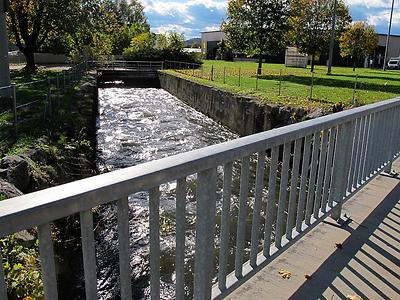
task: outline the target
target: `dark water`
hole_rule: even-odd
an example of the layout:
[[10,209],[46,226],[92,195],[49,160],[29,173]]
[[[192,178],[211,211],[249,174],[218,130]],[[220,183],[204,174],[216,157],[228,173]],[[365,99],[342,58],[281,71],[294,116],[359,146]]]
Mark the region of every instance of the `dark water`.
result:
[[[237,138],[236,134],[186,105],[162,89],[146,88],[108,88],[99,90],[100,116],[98,126],[98,167],[103,172],[135,165]],[[100,207],[100,211],[96,233],[98,268],[98,281],[99,296],[103,299],[114,299],[119,297],[118,278],[118,246],[116,222],[116,209],[114,205]],[[148,213],[148,194],[143,192],[130,196],[130,231],[132,278],[134,299],[149,297],[148,279],[149,266],[148,262],[149,242]],[[174,218],[176,181],[161,186],[162,195],[160,200],[161,232],[161,291],[163,299],[174,299],[174,273],[173,273],[175,220]],[[195,185],[196,175],[188,176],[187,213],[186,253],[188,278],[193,272],[195,205]],[[234,172],[234,186],[238,187],[239,168],[237,163]],[[222,186],[222,168],[218,168],[218,186]],[[238,190],[234,189],[232,205],[236,207]],[[190,279],[187,293],[190,295]],[[217,193],[221,196],[221,188]]]

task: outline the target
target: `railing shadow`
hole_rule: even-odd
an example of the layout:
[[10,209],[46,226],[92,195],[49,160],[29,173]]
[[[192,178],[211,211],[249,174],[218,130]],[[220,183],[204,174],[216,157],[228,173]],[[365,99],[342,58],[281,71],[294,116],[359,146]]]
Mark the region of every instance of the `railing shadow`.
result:
[[[339,297],[345,299],[347,295],[343,295],[343,291],[333,283],[336,278],[340,279],[349,289],[356,293],[364,299],[369,299],[360,288],[354,285],[356,276],[357,282],[361,282],[366,285],[374,292],[382,298],[387,298],[384,291],[380,288],[384,286],[400,295],[400,289],[398,287],[369,266],[368,260],[376,264],[386,272],[396,278],[397,282],[400,278],[399,274],[395,273],[377,257],[376,253],[392,263],[398,264],[399,260],[392,254],[400,251],[393,246],[398,244],[398,239],[391,234],[386,233],[383,228],[378,229],[379,225],[383,224],[387,226],[385,221],[391,219],[390,214],[393,212],[396,217],[400,196],[400,182],[396,186],[387,196],[355,230],[350,227],[349,223],[345,223],[342,229],[352,233],[343,243],[341,248],[336,250],[312,275],[312,279],[305,282],[289,299],[325,299],[322,295],[328,288]],[[359,273],[354,267],[365,269],[369,274],[368,278]],[[344,269],[352,273],[351,279],[343,276],[342,272]],[[394,228],[392,225],[389,229],[398,233],[399,228]],[[376,237],[384,231],[384,238]],[[350,260],[352,263],[350,267]]]

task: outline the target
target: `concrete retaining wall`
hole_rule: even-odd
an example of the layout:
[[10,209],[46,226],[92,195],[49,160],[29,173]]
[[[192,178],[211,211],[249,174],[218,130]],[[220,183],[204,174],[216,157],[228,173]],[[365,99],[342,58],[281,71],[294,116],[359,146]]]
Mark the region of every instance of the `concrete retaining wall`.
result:
[[197,110],[205,114],[236,132],[242,136],[260,132],[274,128],[291,124],[299,121],[305,118],[308,112],[302,109],[293,109],[271,104],[266,104],[259,102],[257,98],[242,96],[223,91],[188,80],[168,74],[160,72],[159,76],[161,88],[164,89]]

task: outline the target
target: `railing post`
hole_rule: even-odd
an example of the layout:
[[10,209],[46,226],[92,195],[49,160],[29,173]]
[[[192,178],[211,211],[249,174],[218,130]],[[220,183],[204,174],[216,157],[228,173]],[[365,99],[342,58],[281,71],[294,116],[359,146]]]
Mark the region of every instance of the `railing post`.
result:
[[195,263],[194,286],[194,299],[203,300],[210,299],[212,287],[213,269],[214,229],[215,225],[214,225],[216,205],[216,168],[212,168],[198,173],[197,186],[196,230]]
[[[353,138],[354,138],[355,120],[339,125],[336,144],[332,176],[331,191],[330,198],[329,202],[333,208],[331,214],[331,218],[338,221],[340,220],[342,204],[344,198],[346,197],[350,164],[351,155]],[[335,207],[333,202],[337,202]]]

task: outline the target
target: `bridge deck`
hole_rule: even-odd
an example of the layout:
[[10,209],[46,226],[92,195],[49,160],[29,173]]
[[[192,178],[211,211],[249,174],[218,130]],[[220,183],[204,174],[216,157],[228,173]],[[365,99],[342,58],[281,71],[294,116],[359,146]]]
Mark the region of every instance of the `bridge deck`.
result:
[[[343,226],[339,227],[329,219],[315,228],[291,247],[283,254],[231,294],[228,299],[333,299],[345,299],[349,295],[357,295],[364,299],[400,299],[400,177],[392,178],[382,174],[361,190],[344,205],[343,210],[350,218]],[[292,274],[291,279],[284,279],[278,274],[281,269],[289,270]],[[392,166],[398,173],[400,170],[400,159]],[[342,244],[342,248],[335,247],[336,242]],[[305,278],[305,274],[311,275],[310,280]]]

